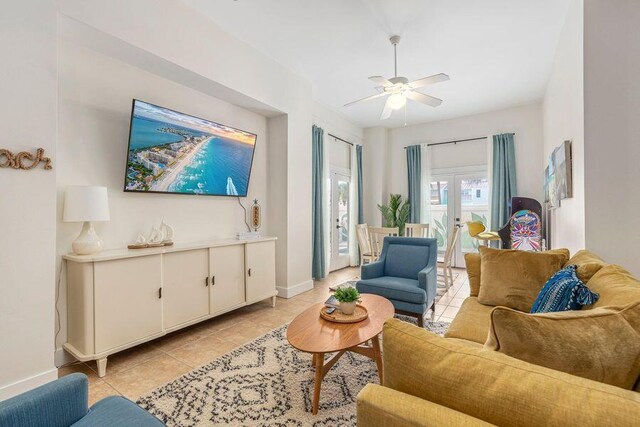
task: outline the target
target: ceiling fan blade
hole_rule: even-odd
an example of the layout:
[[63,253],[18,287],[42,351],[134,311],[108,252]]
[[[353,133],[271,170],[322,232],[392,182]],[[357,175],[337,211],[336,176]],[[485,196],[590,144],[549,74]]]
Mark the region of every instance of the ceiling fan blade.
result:
[[389,95],[389,93],[383,92],[381,93],[380,93],[370,96],[351,102],[344,105],[344,107],[347,107],[357,103],[369,100],[374,99],[388,95]]
[[393,83],[381,76],[372,76],[368,79],[380,85],[385,87],[389,87],[393,86]]
[[422,103],[428,105],[432,107],[436,107],[442,104],[443,101],[440,99],[414,91],[407,91],[407,97],[417,102]]
[[408,83],[409,87],[414,88],[419,88],[424,86],[441,82],[450,80],[449,75],[442,73],[427,77],[412,81],[412,82]]
[[394,110],[390,107],[390,103],[389,99],[387,99],[380,117],[381,120],[385,120],[389,118],[391,115],[393,111]]

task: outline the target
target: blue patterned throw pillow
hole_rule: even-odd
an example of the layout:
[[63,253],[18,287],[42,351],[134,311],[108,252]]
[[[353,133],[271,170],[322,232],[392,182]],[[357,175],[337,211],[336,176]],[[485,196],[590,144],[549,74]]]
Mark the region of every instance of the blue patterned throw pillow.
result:
[[589,288],[576,276],[577,265],[569,265],[559,271],[550,278],[544,286],[537,297],[531,309],[530,313],[539,313],[578,310],[583,306],[595,303],[599,298],[599,294],[591,292]]

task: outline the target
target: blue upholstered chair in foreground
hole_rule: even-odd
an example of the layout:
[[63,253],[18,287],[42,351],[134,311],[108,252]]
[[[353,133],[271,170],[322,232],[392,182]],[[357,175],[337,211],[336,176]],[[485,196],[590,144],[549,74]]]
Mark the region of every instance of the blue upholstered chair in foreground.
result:
[[122,426],[133,427],[163,427],[163,423],[128,399],[118,396],[113,396],[105,398],[88,408],[88,383],[87,378],[84,374],[74,373],[7,400],[0,402],[0,427],[84,427]]
[[385,237],[382,251],[378,261],[361,267],[361,278],[356,285],[359,292],[380,295],[390,300],[398,313],[417,317],[419,326],[423,326],[424,315],[428,309],[432,310],[431,319],[434,320],[435,308],[435,299],[437,288],[437,239],[427,238]]

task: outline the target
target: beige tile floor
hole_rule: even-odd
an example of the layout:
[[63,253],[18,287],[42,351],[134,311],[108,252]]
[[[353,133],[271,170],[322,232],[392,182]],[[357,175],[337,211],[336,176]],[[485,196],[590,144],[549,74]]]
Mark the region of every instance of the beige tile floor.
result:
[[[262,335],[290,321],[299,313],[312,304],[326,300],[329,295],[329,287],[353,278],[359,274],[359,268],[348,268],[331,273],[324,281],[316,281],[313,289],[290,299],[277,298],[276,307],[272,308],[269,301],[252,305],[190,327],[109,357],[106,377],[98,378],[95,362],[77,363],[58,369],[59,377],[75,372],[82,372],[89,377],[89,399],[91,404],[107,396],[121,394],[133,400],[199,366],[206,364],[217,357]],[[469,289],[466,270],[454,270],[457,277],[451,289],[442,296],[436,305],[436,320],[451,321],[456,314],[462,302],[469,294]]]

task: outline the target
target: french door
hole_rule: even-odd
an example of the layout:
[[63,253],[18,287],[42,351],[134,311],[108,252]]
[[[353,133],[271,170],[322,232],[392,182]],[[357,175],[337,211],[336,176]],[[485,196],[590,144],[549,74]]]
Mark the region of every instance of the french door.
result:
[[481,221],[488,228],[489,200],[489,185],[486,171],[476,171],[476,172],[432,174],[430,187],[431,193],[431,224],[432,236],[437,238],[439,253],[444,254],[448,243],[451,231],[457,226],[461,227],[453,254],[452,265],[463,268],[465,267],[464,254],[478,251],[478,240],[469,235],[466,223],[472,221]]
[[330,228],[330,240],[331,250],[330,271],[336,270],[350,266],[350,246],[349,235],[350,219],[349,215],[350,193],[350,176],[345,173],[336,172],[332,172],[330,187],[331,191],[330,198],[330,209],[331,215]]

